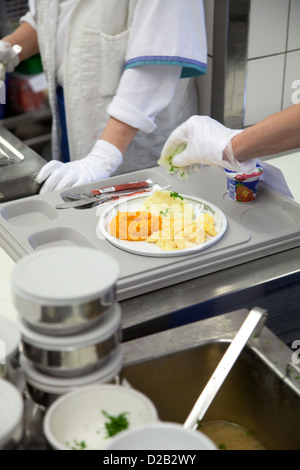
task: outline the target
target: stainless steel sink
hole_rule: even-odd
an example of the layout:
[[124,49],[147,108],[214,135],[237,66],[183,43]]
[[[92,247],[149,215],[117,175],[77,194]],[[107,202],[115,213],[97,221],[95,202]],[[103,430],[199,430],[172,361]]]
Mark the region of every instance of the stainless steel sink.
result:
[[[124,378],[134,387],[145,393],[156,405],[162,421],[184,422],[198,397],[243,321],[248,313],[248,309],[230,313],[134,340],[124,344]],[[251,431],[266,448],[271,450],[292,449],[300,450],[300,435],[299,431],[300,413],[300,374],[291,361],[293,351],[278,339],[268,328],[264,327],[259,336],[251,339],[234,366],[202,421],[218,420],[233,422]]]

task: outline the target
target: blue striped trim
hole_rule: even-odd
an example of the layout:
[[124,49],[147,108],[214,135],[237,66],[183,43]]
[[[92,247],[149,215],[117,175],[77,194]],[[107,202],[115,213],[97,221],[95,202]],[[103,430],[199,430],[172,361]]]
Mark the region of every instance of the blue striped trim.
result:
[[125,68],[132,68],[137,66],[146,65],[177,65],[182,67],[183,69],[181,74],[181,78],[186,78],[199,75],[205,74],[207,70],[207,65],[199,61],[194,60],[186,58],[174,56],[141,56],[128,60],[125,65]]

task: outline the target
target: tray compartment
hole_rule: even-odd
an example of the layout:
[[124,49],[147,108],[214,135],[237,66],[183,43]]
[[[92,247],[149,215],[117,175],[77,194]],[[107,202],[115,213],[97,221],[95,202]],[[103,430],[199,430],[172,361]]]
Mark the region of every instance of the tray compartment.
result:
[[274,205],[260,204],[262,205],[247,209],[241,216],[241,220],[244,225],[253,231],[260,233],[275,233],[283,231],[292,226],[300,228],[300,218],[293,212],[286,208],[282,208]]
[[95,248],[95,246],[83,235],[77,230],[73,228],[67,227],[57,227],[54,228],[38,232],[31,235],[28,240],[31,247],[35,250],[42,248],[47,248],[61,246],[72,246],[91,247]]
[[25,200],[21,200],[18,202],[11,203],[4,207],[1,211],[1,216],[10,224],[17,226],[28,227],[46,223],[53,220],[57,217],[57,213],[53,207],[45,201],[36,199],[36,200],[27,199]]

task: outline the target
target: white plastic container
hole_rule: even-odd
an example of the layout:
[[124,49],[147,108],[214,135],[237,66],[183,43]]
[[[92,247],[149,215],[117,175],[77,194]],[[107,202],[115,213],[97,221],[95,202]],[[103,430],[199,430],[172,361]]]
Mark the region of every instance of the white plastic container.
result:
[[225,169],[225,173],[227,180],[228,198],[233,201],[239,203],[249,203],[255,201],[257,197],[258,193],[259,183],[263,170],[261,167],[257,166],[256,170],[250,174],[240,173],[233,171]]
[[183,426],[177,423],[159,422],[123,432],[111,439],[106,448],[106,450],[195,450],[217,450],[216,445],[204,434],[198,431],[193,431],[185,429]]
[[0,379],[0,449],[4,449],[11,450],[17,447],[22,438],[23,430],[23,420],[24,406],[22,397],[18,389],[8,381],[4,379]]

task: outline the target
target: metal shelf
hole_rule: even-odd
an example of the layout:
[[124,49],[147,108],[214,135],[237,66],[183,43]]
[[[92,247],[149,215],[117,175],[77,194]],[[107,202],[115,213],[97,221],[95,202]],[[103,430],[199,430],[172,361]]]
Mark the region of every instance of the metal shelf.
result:
[[46,110],[41,110],[20,114],[5,118],[1,120],[0,119],[0,124],[9,130],[21,124],[32,122],[34,123],[36,122],[40,123],[41,121],[50,120],[52,119],[51,110],[49,109],[44,109]]

